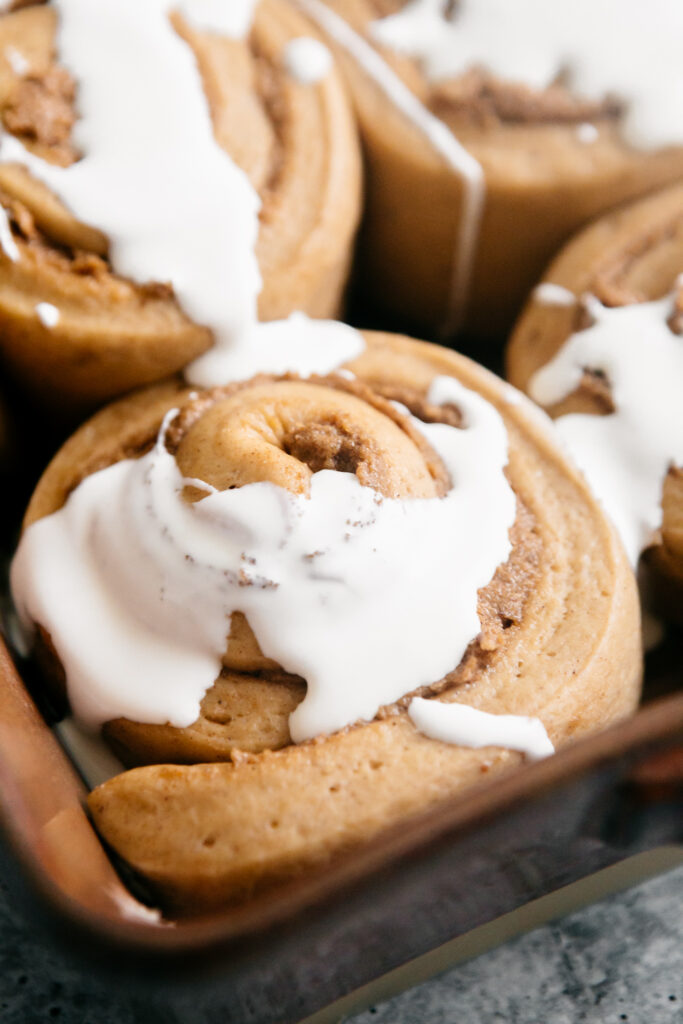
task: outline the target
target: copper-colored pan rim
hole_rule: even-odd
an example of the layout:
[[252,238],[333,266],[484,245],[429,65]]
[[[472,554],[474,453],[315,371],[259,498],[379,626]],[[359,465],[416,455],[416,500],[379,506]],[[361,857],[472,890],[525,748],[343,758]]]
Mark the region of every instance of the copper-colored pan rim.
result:
[[[29,837],[30,809],[21,793],[14,767],[0,749],[0,823],[35,890],[57,914],[82,933],[119,950],[165,956],[180,955],[231,945],[274,929],[307,909],[325,902],[387,868],[424,851],[431,844],[470,832],[531,798],[537,798],[567,782],[624,757],[677,742],[683,735],[683,693],[649,704],[629,720],[568,747],[548,760],[523,766],[507,775],[406,821],[321,870],[273,892],[263,894],[244,904],[196,919],[185,918],[168,927],[106,915],[67,895],[44,869]],[[16,692],[17,674],[0,639],[0,686]],[[56,738],[45,728],[40,741],[57,746]],[[32,706],[32,714],[39,720],[39,712]],[[14,795],[14,810],[10,805],[10,794]]]

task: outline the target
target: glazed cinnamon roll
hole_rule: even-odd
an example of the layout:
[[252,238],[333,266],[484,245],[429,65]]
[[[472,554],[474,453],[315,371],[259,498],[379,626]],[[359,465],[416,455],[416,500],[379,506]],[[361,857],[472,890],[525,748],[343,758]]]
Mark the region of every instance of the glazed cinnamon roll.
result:
[[85,11],[68,0],[56,0],[0,15],[0,111],[5,132],[0,149],[0,358],[17,378],[51,402],[73,407],[91,405],[179,370],[215,343],[228,345],[256,317],[273,321],[299,309],[315,317],[333,316],[340,310],[360,203],[360,167],[355,127],[344,90],[326,49],[309,23],[285,0],[237,0],[211,11],[157,0],[143,8],[130,0]]
[[317,376],[263,374],[222,387],[192,390],[176,381],[141,391],[101,411],[60,450],[35,491],[12,572],[14,598],[54,686],[65,688],[71,712],[86,726],[99,731],[127,765],[140,765],[97,787],[89,798],[92,815],[105,840],[150,882],[165,906],[181,912],[236,900],[337,857],[382,830],[495,774],[626,716],[637,705],[640,677],[638,610],[634,579],[616,536],[581,478],[560,453],[547,420],[521,395],[486,371],[453,352],[398,336],[367,333],[364,350],[341,367]]
[[509,380],[540,402],[555,419],[574,455],[621,532],[633,565],[646,548],[648,563],[674,588],[666,603],[676,615],[683,586],[683,421],[679,391],[683,374],[683,186],[677,185],[604,218],[577,236],[557,257],[532,295],[510,341],[507,359]]
[[428,330],[451,334],[457,327],[491,337],[507,331],[527,294],[561,244],[592,217],[682,177],[683,139],[679,114],[681,75],[677,41],[683,30],[678,0],[660,0],[646,13],[637,0],[614,6],[604,1],[547,5],[501,0],[466,0],[453,4],[438,0],[298,0],[301,7],[324,29],[346,74],[355,99],[367,153],[367,211],[359,259],[365,264],[358,280],[366,282],[373,301]]

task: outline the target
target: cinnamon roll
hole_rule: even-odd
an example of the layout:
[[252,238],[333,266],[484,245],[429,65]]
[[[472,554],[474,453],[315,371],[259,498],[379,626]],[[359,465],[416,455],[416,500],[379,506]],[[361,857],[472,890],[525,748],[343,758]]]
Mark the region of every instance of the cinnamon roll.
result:
[[90,10],[69,0],[28,5],[0,17],[0,111],[5,131],[0,147],[0,358],[15,377],[50,402],[73,408],[88,406],[173,373],[217,343],[227,344],[256,318],[273,321],[299,309],[315,317],[333,316],[340,310],[360,203],[360,165],[355,125],[342,84],[325,47],[310,24],[285,0],[240,0],[210,9],[158,0],[142,6],[129,0]]
[[323,375],[263,374],[221,387],[192,390],[176,380],[138,392],[97,413],[59,452],[36,488],[12,571],[14,599],[55,688],[63,688],[76,719],[102,734],[131,768],[94,789],[90,811],[104,839],[153,886],[165,906],[180,912],[228,903],[326,862],[408,816],[516,765],[626,716],[637,704],[640,679],[638,608],[634,579],[618,540],[583,480],[557,448],[549,422],[522,395],[461,355],[404,337],[366,333],[363,352]]
[[300,6],[327,34],[353,91],[367,154],[367,209],[360,254],[364,266],[358,280],[366,283],[373,301],[427,330],[451,334],[457,328],[491,337],[507,331],[532,285],[563,242],[590,219],[619,204],[660,188],[683,175],[683,140],[678,99],[682,85],[678,45],[683,26],[678,0],[658,0],[654,8],[629,0],[616,8],[605,0],[544,5],[526,0],[510,4],[503,0],[463,0],[455,5],[438,0],[298,0]]
[[543,281],[534,291],[511,339],[507,356],[509,379],[546,407],[621,533],[634,566],[645,548],[648,562],[673,589],[668,609],[675,613],[683,587],[683,421],[679,396],[683,370],[683,186],[677,185],[598,221],[571,241],[550,266]]

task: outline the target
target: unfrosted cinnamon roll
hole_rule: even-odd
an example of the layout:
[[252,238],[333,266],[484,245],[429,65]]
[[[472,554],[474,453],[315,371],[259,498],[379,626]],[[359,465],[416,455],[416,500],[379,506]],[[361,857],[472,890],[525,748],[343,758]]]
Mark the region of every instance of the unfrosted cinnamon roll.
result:
[[560,245],[594,216],[679,178],[683,173],[683,135],[679,118],[681,12],[677,0],[660,0],[646,11],[637,0],[615,6],[602,0],[548,5],[502,0],[462,0],[454,5],[437,0],[298,0],[300,6],[327,32],[353,91],[367,154],[367,209],[360,253],[364,268],[359,276],[375,302],[428,330],[451,333],[458,327],[490,337],[508,330],[526,295]]
[[680,396],[683,367],[683,186],[677,185],[598,221],[570,242],[548,269],[543,282],[535,289],[511,339],[507,356],[509,379],[543,405],[556,420],[575,457],[622,534],[633,565],[646,548],[648,561],[674,588],[666,603],[676,615],[683,589],[683,417]]
[[336,315],[341,305],[360,202],[360,168],[355,126],[339,77],[310,24],[285,0],[236,0],[211,10],[158,0],[143,7],[133,1],[105,4],[95,12],[61,0],[0,15],[0,111],[5,131],[0,153],[0,357],[17,378],[51,402],[74,407],[91,405],[179,370],[217,341],[227,343],[258,313],[261,320],[279,319],[298,309],[316,317]]
[[131,395],[99,413],[63,447],[37,486],[13,569],[13,591],[25,623],[40,626],[39,650],[65,684],[73,713],[103,734],[127,764],[149,764],[121,774],[93,791],[89,807],[104,839],[150,882],[166,906],[182,911],[226,903],[335,858],[394,823],[520,762],[624,717],[637,705],[640,676],[638,612],[634,581],[621,546],[582,479],[559,452],[547,421],[518,393],[462,356],[398,336],[368,333],[365,350],[340,370],[317,377],[263,375],[220,388],[194,391],[172,382]]

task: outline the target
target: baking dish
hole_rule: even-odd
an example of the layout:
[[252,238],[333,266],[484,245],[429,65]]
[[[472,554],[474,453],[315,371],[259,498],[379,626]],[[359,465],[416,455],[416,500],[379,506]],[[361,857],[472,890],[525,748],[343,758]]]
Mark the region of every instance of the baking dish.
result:
[[[159,923],[128,895],[123,879],[144,899],[144,893],[106,853],[83,811],[84,786],[48,725],[36,709],[4,644],[0,649],[0,822],[11,857],[5,868],[33,913],[81,960],[118,982],[163,988],[167,999],[188,984],[218,987],[224,1021],[255,1024],[295,1022],[404,963],[544,895],[639,851],[681,841],[680,785],[683,748],[683,693],[661,696],[647,703],[630,721],[578,743],[545,761],[527,766],[403,824],[335,864],[241,906],[208,916]],[[676,686],[682,639],[674,635],[656,657],[656,690],[664,692]]]

